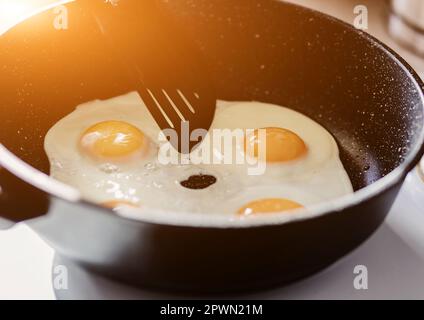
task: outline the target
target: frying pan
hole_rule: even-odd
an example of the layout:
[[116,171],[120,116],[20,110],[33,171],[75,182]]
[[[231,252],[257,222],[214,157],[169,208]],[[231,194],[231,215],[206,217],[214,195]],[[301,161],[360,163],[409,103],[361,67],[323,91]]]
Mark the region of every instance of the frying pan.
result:
[[366,240],[383,222],[407,174],[418,162],[424,151],[423,117],[424,113],[423,84],[414,71],[397,54],[369,35],[333,18],[299,6],[273,0],[195,0],[157,1],[162,10],[193,38],[204,55],[219,98],[226,100],[255,100],[287,106],[312,118],[328,129],[335,137],[339,146],[342,160],[356,191],[354,195],[322,204],[310,209],[309,216],[285,223],[267,223],[223,226],[209,225],[199,227],[166,223],[151,223],[123,218],[108,210],[80,200],[78,191],[48,178],[49,166],[43,147],[44,136],[50,127],[82,102],[115,96],[130,91],[118,58],[103,49],[99,30],[81,1],[68,5],[70,29],[59,31],[52,28],[53,12],[46,11],[23,22],[0,38],[0,118],[0,163],[4,168],[0,172],[1,186],[0,211],[4,228],[24,219],[35,230],[59,253],[96,272],[133,284],[178,290],[189,290],[201,292],[243,290],[291,282],[314,273],[330,265]]

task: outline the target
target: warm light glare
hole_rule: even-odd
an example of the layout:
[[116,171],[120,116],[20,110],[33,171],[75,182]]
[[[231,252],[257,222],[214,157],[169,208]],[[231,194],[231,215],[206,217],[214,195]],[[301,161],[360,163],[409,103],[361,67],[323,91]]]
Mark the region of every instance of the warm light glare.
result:
[[52,0],[0,0],[0,35],[15,25],[29,17],[39,12],[46,10],[55,6],[62,3],[74,1],[72,0],[64,1]]

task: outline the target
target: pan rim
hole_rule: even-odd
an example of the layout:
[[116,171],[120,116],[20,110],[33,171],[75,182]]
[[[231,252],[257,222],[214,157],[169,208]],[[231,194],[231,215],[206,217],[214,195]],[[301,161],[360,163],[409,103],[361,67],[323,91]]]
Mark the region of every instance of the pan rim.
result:
[[[403,162],[385,176],[373,183],[349,195],[340,197],[314,205],[304,211],[288,215],[281,212],[271,216],[264,216],[246,219],[228,220],[224,222],[216,217],[210,219],[186,222],[181,219],[174,221],[169,220],[167,215],[173,213],[156,209],[149,210],[163,217],[162,221],[151,221],[125,214],[116,214],[109,209],[103,208],[93,203],[84,200],[78,190],[63,183],[34,168],[19,158],[0,143],[0,166],[7,170],[17,177],[56,198],[64,200],[74,204],[93,208],[97,211],[115,217],[117,221],[128,221],[132,223],[136,223],[160,226],[194,228],[208,228],[233,229],[274,226],[314,219],[333,213],[338,213],[346,209],[367,201],[387,191],[405,179],[407,174],[418,164],[424,154],[424,125],[415,144],[409,151]],[[424,83],[413,68],[397,53],[392,49],[373,36],[337,18],[309,8],[295,4],[285,2],[283,4],[307,11],[317,16],[342,25],[349,31],[358,34],[371,44],[375,45],[392,59],[402,68],[417,88],[420,95],[421,105],[424,113]]]

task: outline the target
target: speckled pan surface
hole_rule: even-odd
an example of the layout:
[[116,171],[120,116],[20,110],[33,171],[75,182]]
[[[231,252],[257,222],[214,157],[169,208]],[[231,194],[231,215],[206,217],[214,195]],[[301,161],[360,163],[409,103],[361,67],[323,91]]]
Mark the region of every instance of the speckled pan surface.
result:
[[[71,203],[45,194],[17,180],[3,170],[0,174],[3,189],[1,215],[17,220],[43,213],[48,206],[67,209],[33,221],[31,225],[61,253],[98,272],[133,283],[177,289],[206,291],[242,289],[292,281],[312,273],[330,264],[360,244],[380,225],[394,200],[404,176],[417,162],[422,153],[423,125],[423,106],[422,83],[402,60],[371,37],[336,20],[301,7],[270,0],[191,0],[157,1],[196,41],[205,56],[220,100],[256,100],[287,106],[303,113],[322,124],[335,136],[342,153],[342,159],[356,190],[361,189],[390,173],[407,158],[408,164],[390,183],[390,188],[382,186],[370,197],[339,209],[335,208],[316,218],[287,224],[237,229],[179,227],[128,221],[96,207],[80,203]],[[53,12],[47,12],[30,19],[0,38],[0,66],[3,74],[0,80],[0,117],[5,120],[0,128],[0,141],[22,159],[47,174],[49,165],[43,150],[43,138],[49,128],[81,102],[114,96],[130,91],[119,58],[104,49],[97,27],[80,2],[68,5],[71,27],[62,33],[51,27]]]

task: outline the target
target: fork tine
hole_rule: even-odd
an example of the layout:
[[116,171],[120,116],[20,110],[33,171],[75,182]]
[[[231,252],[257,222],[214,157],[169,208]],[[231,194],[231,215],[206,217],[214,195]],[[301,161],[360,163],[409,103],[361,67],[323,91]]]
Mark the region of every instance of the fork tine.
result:
[[149,110],[160,127],[162,129],[169,127],[174,128],[174,125],[158,102],[152,91],[148,89],[144,88],[138,88],[138,92],[146,106]]
[[162,89],[162,91],[165,96],[168,100],[170,104],[171,104],[175,111],[178,115],[181,121],[185,122],[186,121],[187,121],[183,114],[182,113],[179,109],[179,108],[174,101],[166,91],[165,89]]
[[188,121],[193,118],[194,115],[185,101],[178,92],[178,91],[174,89],[175,90],[168,90],[167,93],[169,97],[177,107],[182,115],[186,121]]
[[192,120],[193,124],[191,125],[191,129],[199,128],[200,129],[209,129],[213,120],[214,116],[215,108],[208,108],[203,107],[209,105],[216,104],[216,97],[209,95],[203,91],[201,93],[194,91],[190,91],[176,90],[176,94],[180,99],[182,104],[186,105],[186,118]]
[[[164,92],[168,92],[162,89],[154,89],[156,90],[151,90],[154,95],[156,99],[156,101],[162,108],[174,126],[173,128],[178,131],[179,131],[181,127],[181,123],[185,121],[185,117],[183,115],[179,110],[178,105],[171,97],[169,100]],[[170,99],[172,100],[175,107],[171,104]]]
[[195,108],[194,108],[192,103],[189,98],[187,94],[186,96],[182,91],[178,89],[177,92],[186,105],[193,114],[197,113],[196,112]]

